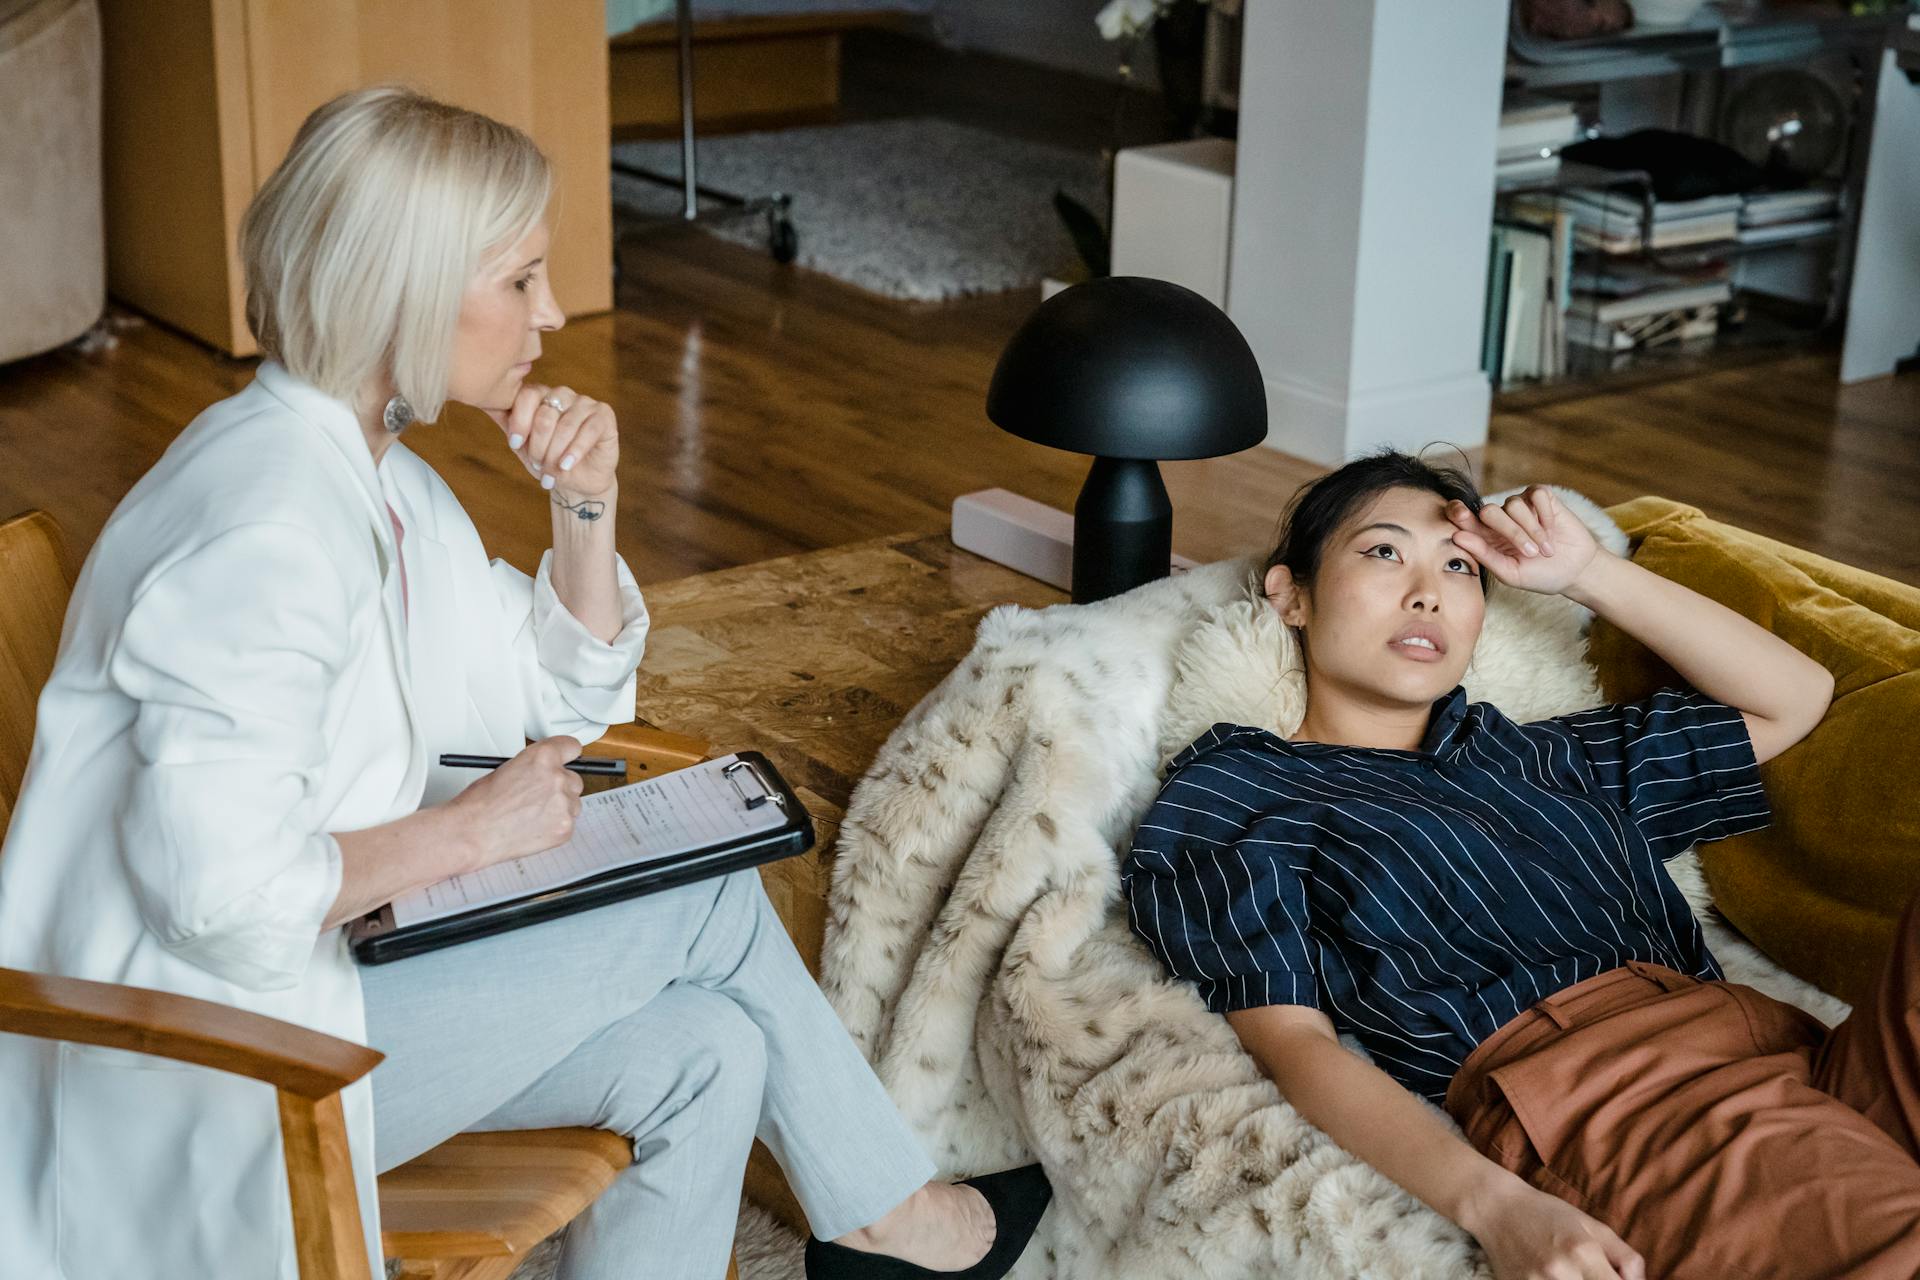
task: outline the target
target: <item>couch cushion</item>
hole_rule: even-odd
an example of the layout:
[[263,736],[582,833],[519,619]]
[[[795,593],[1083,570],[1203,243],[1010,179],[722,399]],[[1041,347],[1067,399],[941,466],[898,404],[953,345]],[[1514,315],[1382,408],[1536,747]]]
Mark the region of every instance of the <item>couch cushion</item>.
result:
[[[1920,613],[1919,590],[1708,519],[1697,509],[1653,497],[1609,509],[1634,543],[1634,561],[1737,610],[1823,663],[1836,676],[1835,702],[1824,720],[1806,739],[1762,768],[1776,822],[1768,829],[1700,847],[1700,859],[1717,906],[1730,921],[1787,970],[1854,1004],[1863,1000],[1877,976],[1903,906],[1920,887],[1920,805],[1913,800],[1920,776]],[[1608,700],[1636,699],[1680,679],[1665,663],[1616,628],[1597,621],[1589,646]]]

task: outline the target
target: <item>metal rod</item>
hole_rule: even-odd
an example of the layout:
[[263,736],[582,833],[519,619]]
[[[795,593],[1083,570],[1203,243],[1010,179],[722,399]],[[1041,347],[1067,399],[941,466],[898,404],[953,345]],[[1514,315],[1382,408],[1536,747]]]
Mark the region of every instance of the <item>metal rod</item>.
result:
[[[684,185],[683,175],[662,173],[615,159],[611,165],[613,172],[658,185],[679,189]],[[714,202],[736,206],[756,204],[763,207],[773,203],[779,198],[774,196],[751,198],[697,184],[695,189],[701,198]]]
[[682,171],[684,199],[683,216],[688,222],[698,218],[698,192],[695,152],[692,17],[691,0],[676,0],[676,17],[679,47],[678,61],[681,115]]

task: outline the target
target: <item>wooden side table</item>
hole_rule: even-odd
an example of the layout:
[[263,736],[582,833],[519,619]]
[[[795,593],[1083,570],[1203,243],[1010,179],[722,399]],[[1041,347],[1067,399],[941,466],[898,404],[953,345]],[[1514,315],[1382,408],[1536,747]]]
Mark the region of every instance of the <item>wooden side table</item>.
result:
[[828,878],[839,823],[855,785],[894,726],[968,652],[980,617],[999,603],[1041,607],[1067,600],[1058,589],[957,549],[946,535],[903,534],[681,579],[643,589],[653,622],[639,677],[638,706],[642,723],[706,740],[716,754],[752,747],[765,753],[793,786],[814,817],[820,841],[813,853],[764,868],[768,888],[809,968],[818,973]]
[[[707,740],[716,753],[751,747],[766,753],[793,786],[815,819],[820,844],[809,854],[762,868],[767,890],[811,970],[818,973],[834,844],[851,792],[884,741],[905,714],[955,666],[971,646],[978,621],[990,608],[1006,602],[1037,608],[1067,600],[1057,589],[960,550],[944,535],[900,535],[694,576],[644,589],[653,623],[639,678],[638,707],[643,723]],[[746,1180],[747,1194],[804,1234],[806,1221],[770,1154],[757,1144]]]
[[568,314],[600,313],[612,307],[607,46],[603,0],[463,0],[457,5],[388,0],[102,0],[104,188],[109,292],[131,305],[234,356],[258,351],[244,317],[244,289],[236,247],[239,221],[250,198],[283,157],[306,114],[339,92],[380,83],[400,82],[526,130],[553,159],[562,225],[556,228],[551,279]]

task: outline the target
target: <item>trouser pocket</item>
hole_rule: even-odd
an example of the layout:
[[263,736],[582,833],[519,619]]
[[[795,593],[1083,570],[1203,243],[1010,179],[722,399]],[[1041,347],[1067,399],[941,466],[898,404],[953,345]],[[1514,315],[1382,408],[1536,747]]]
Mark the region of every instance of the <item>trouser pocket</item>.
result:
[[1488,1065],[1487,1078],[1518,1120],[1539,1158],[1579,1185],[1595,1163],[1611,1163],[1616,1139],[1627,1131],[1632,1117],[1672,1104],[1676,1098],[1702,1086],[1724,1065],[1754,1056],[1752,1036],[1745,1012],[1721,984],[1698,984],[1609,1009],[1586,1006],[1570,1010],[1571,1026],[1509,1060]]

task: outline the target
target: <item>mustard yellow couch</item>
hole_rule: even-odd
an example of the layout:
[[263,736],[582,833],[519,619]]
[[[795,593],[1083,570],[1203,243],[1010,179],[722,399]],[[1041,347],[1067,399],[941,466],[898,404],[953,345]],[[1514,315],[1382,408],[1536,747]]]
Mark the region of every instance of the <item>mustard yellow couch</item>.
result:
[[[1887,952],[1899,913],[1920,887],[1920,590],[1709,519],[1698,508],[1647,496],[1609,509],[1632,542],[1635,562],[1736,609],[1823,663],[1837,679],[1833,704],[1824,721],[1809,737],[1762,768],[1775,819],[1768,829],[1700,847],[1701,863],[1716,903],[1732,924],[1789,971],[1854,1004],[1865,998]],[[1589,646],[1609,700],[1635,699],[1680,679],[1669,667],[1616,628],[1597,622]]]

